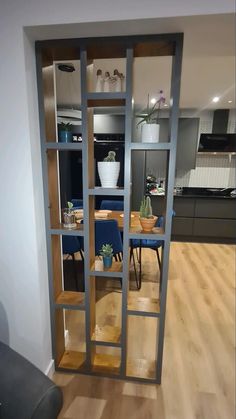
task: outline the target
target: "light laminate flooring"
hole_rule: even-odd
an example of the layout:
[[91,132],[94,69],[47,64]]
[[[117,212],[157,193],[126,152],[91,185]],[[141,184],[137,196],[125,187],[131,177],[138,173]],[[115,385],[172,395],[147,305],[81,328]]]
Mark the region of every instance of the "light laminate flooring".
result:
[[[54,381],[63,388],[64,405],[59,418],[64,419],[224,419],[235,419],[235,262],[235,247],[229,245],[186,243],[173,242],[171,246],[167,308],[163,368],[161,385],[145,384],[74,374],[54,373]],[[155,253],[150,250],[143,250],[143,270],[144,280],[139,295],[146,297],[155,296],[157,291],[158,272]],[[105,307],[118,307],[120,295],[118,288],[113,293],[112,288],[110,293],[98,295],[98,319]],[[131,327],[139,338],[139,321]],[[138,345],[131,344],[129,350],[134,356]],[[143,354],[147,357],[149,344],[144,342]],[[108,298],[109,304],[102,304],[102,298]],[[114,318],[114,325],[119,324],[119,316]],[[133,286],[132,294],[138,293]],[[153,338],[150,332],[150,343]]]

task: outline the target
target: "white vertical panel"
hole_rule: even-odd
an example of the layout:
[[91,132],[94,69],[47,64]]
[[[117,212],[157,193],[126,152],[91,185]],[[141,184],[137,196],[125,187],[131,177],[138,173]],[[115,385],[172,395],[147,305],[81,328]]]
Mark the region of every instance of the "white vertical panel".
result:
[[235,167],[235,155],[230,159],[229,155],[224,156],[206,155],[197,155],[196,168],[197,169],[186,172],[182,171],[177,171],[176,184],[177,186],[188,187],[213,187],[217,188],[231,187],[235,187],[236,170]]

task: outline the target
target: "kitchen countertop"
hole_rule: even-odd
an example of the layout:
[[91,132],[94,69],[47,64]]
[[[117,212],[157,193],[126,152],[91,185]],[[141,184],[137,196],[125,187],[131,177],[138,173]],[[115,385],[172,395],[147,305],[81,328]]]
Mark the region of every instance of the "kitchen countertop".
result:
[[[174,194],[175,197],[186,198],[191,198],[210,199],[231,199],[231,200],[236,198],[236,196],[233,197],[229,195],[228,196],[214,195],[206,195],[188,194]],[[158,196],[157,194],[156,196]]]
[[[231,197],[230,192],[234,189],[232,188],[223,189],[211,188],[189,188],[185,187],[181,192],[175,193],[174,194],[175,197],[184,198],[193,198],[208,199],[235,199],[236,195]],[[150,195],[150,196],[155,197],[155,196],[162,197],[165,195],[151,194]]]

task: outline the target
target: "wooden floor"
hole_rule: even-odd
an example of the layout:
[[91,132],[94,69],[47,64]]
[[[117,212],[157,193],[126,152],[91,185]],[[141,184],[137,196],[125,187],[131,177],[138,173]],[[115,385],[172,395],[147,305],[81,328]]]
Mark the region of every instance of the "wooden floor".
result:
[[[227,245],[179,243],[172,243],[171,247],[164,358],[162,381],[162,386],[141,384],[90,376],[56,373],[54,377],[55,382],[63,388],[64,404],[60,419],[196,419],[235,419],[235,360],[234,356],[235,340],[235,247]],[[139,296],[150,296],[150,292],[156,294],[158,271],[154,252],[147,250],[143,253],[143,265],[144,281]],[[114,308],[120,297],[119,290],[105,295],[109,300],[111,308],[114,297]],[[144,345],[144,355],[148,357],[147,341]],[[137,345],[131,345],[129,350],[135,352]],[[138,325],[136,334],[141,342]],[[104,297],[100,296],[99,305]],[[134,325],[131,333],[135,333]],[[115,318],[115,324],[120,319]]]

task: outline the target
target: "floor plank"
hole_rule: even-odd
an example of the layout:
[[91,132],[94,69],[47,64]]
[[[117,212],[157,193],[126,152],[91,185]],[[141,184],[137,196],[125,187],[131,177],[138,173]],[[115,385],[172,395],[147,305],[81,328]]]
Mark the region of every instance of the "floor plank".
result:
[[[64,405],[59,419],[76,419],[80,417],[92,419],[221,419],[234,419],[235,387],[235,247],[230,245],[214,244],[180,243],[173,242],[171,246],[165,340],[162,385],[158,386],[82,375],[56,373],[53,378],[62,388],[64,395]],[[113,326],[120,324],[120,300],[121,296],[119,282],[113,286],[110,280],[111,286],[108,293],[98,292],[97,316],[100,324],[104,321]],[[130,297],[156,298],[159,276],[155,253],[145,249],[143,253],[143,275],[144,281],[139,292],[131,286]],[[144,341],[143,352],[148,357],[148,346],[152,344],[153,334],[149,332],[150,342]],[[136,346],[131,344],[130,350],[135,356]],[[105,310],[110,307],[110,316]],[[142,345],[142,339],[137,340]],[[108,303],[102,304],[103,299]]]

